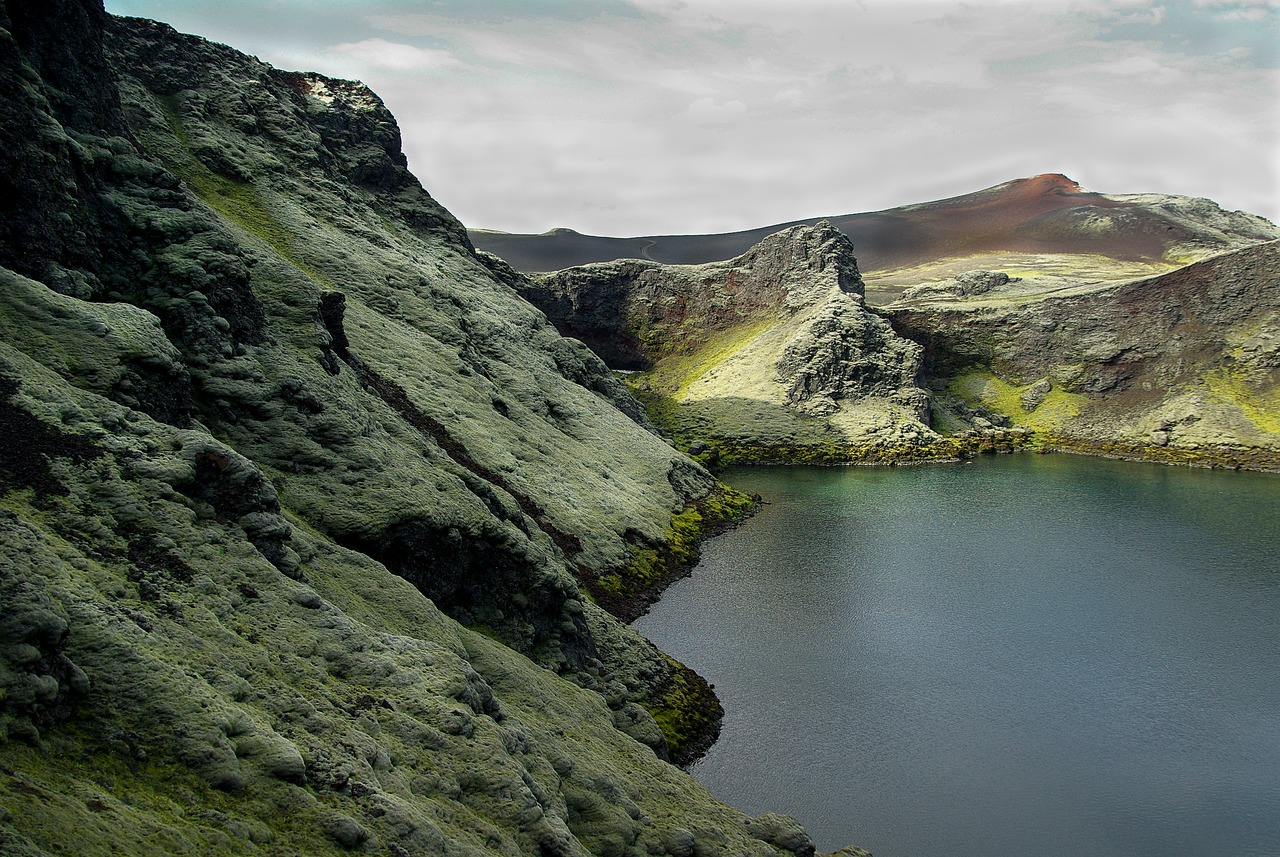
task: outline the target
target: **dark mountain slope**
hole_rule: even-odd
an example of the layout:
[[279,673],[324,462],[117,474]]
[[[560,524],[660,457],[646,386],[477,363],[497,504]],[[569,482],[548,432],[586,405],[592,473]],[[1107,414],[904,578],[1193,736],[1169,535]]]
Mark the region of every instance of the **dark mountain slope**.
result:
[[1094,256],[1129,264],[1181,261],[1280,236],[1275,226],[1254,215],[1224,212],[1209,200],[1151,194],[1120,196],[1089,192],[1063,175],[1050,174],[1020,179],[959,197],[875,212],[816,218],[727,234],[605,238],[559,229],[536,236],[471,230],[474,245],[504,258],[519,270],[538,272],[615,259],[632,258],[671,264],[697,264],[734,258],[769,235],[796,225],[813,225],[824,219],[851,238],[856,248],[864,275],[928,264],[938,259],[996,254]]

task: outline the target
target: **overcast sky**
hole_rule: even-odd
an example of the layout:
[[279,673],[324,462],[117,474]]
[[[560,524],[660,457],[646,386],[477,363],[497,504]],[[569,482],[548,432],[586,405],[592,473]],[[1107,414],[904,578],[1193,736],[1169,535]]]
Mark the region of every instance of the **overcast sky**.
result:
[[1280,221],[1280,0],[848,0],[844,2],[744,0],[183,0],[106,0],[108,12],[155,18],[251,53],[276,66],[364,80],[399,118],[410,167],[432,194],[469,226],[530,233],[564,225],[591,234],[624,236],[732,231],[814,216],[868,211],[952,196],[1035,173],[1063,172],[1091,190],[1113,193],[1157,191],[1207,197]]

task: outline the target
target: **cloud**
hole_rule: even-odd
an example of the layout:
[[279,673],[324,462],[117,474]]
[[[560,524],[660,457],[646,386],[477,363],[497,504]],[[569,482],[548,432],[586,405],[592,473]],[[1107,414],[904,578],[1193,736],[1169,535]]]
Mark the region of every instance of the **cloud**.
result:
[[350,57],[366,65],[400,71],[422,71],[462,66],[461,62],[447,51],[420,48],[412,45],[392,42],[379,38],[370,38],[357,42],[345,42],[331,46],[334,52]]
[[1260,22],[1266,20],[1269,14],[1274,14],[1280,7],[1274,0],[1194,0],[1195,8],[1212,10],[1229,20],[1240,20],[1252,22]]
[[[1226,205],[1280,217],[1280,116],[1275,4],[1136,0],[976,0],[962,4],[929,0],[867,0],[858,4],[801,0],[637,0],[607,4],[462,0],[430,5],[405,1],[279,0],[267,3],[193,1],[163,9],[273,63],[365,80],[398,116],[411,166],[431,192],[469,225],[537,233],[554,226],[618,235],[735,230],[806,217],[875,209],[955,195],[1024,175],[1061,170],[1094,190],[1121,192],[1154,191],[1210,196]],[[158,4],[159,0],[110,0],[109,6]],[[1264,12],[1261,24],[1233,17]]]
[[698,124],[722,125],[730,123],[743,119],[747,111],[747,107],[741,100],[735,99],[723,102],[719,102],[709,96],[696,99],[680,116]]

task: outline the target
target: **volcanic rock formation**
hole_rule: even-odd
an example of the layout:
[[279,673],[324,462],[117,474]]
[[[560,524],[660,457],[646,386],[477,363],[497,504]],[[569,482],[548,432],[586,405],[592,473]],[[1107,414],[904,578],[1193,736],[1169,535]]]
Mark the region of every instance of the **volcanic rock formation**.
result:
[[[915,269],[954,274],[896,289],[898,301],[869,310],[850,241],[827,222],[784,229],[730,262],[681,267],[627,259],[524,278],[512,271],[506,281],[543,310],[562,331],[583,338],[616,368],[639,369],[628,382],[678,446],[726,461],[887,461],[947,457],[1028,445],[1170,462],[1280,469],[1280,412],[1273,349],[1280,298],[1277,241],[1258,243],[1249,218],[1188,202],[1176,208],[1188,235],[1218,235],[1219,246],[1245,246],[1152,276],[1134,277],[1109,254],[1141,232],[1115,223],[1137,216],[1118,208],[1104,218],[1077,207],[1053,209],[1036,221],[1070,220],[1075,253],[1019,272],[962,268],[971,257],[926,260]],[[1080,188],[1058,182],[1024,183],[1022,197],[1081,196]],[[1085,243],[1079,223],[1095,222],[1097,240]],[[991,198],[1007,203],[1007,188]]]
[[776,818],[753,820],[714,801],[692,778],[659,757],[685,754],[715,733],[714,698],[704,683],[584,596],[583,584],[689,560],[696,535],[741,504],[698,465],[660,441],[605,364],[580,343],[566,339],[477,260],[461,226],[407,173],[394,118],[364,85],[274,69],[250,57],[149,21],[109,18],[94,0],[4,0],[0,15],[0,595],[0,853],[20,855],[84,853],[336,853],[347,848],[387,854],[813,854],[812,843]]
[[729,262],[679,267],[632,259],[584,266],[513,283],[522,294],[546,313],[561,331],[590,343],[614,368],[646,370],[631,377],[632,386],[683,448],[709,446],[730,459],[794,459],[797,446],[819,459],[880,460],[920,454],[939,439],[927,426],[929,398],[916,382],[921,368],[921,346],[900,336],[863,303],[863,283],[849,238],[826,222],[782,230]]
[[961,421],[972,407],[990,410],[1034,430],[1043,444],[1072,450],[1180,463],[1280,469],[1280,242],[1269,242],[1226,253],[1163,275],[1116,284],[1086,284],[1035,295],[1006,286],[993,292],[963,296],[920,287],[884,310],[897,331],[926,345],[926,375],[941,382],[934,403],[940,427]]

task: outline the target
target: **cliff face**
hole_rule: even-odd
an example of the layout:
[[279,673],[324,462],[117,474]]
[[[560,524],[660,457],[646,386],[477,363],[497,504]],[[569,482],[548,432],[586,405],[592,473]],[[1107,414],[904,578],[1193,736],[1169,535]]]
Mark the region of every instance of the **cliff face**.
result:
[[885,310],[897,330],[926,345],[926,372],[941,382],[935,408],[944,421],[964,420],[974,406],[1033,429],[1048,446],[1179,463],[1280,469],[1280,242],[1270,242],[1227,253],[1160,276],[1111,285],[1081,284],[1039,295],[1019,294],[1019,286],[1007,284],[985,293],[964,294],[954,289],[919,289]]
[[657,757],[706,713],[687,710],[701,683],[583,595],[579,581],[619,572],[671,542],[673,513],[688,518],[713,489],[712,477],[617,407],[640,413],[601,361],[501,284],[475,256],[460,225],[406,173],[394,119],[363,85],[273,69],[242,54],[151,22],[108,18],[94,1],[6,2],[0,8],[0,206],[0,849],[6,853],[329,853],[351,848],[390,854],[813,853],[792,821],[770,816],[755,821],[716,803],[690,778]]
[[941,439],[927,428],[927,394],[916,385],[921,365],[921,347],[894,333],[889,324],[864,306],[862,281],[850,240],[826,222],[780,231],[729,262],[692,266],[671,266],[633,260],[594,264],[536,277],[516,288],[567,333],[592,344],[614,368],[646,370],[630,377],[630,385],[682,448],[713,448],[728,460],[776,460],[807,456],[825,460],[879,460],[898,455],[933,455],[927,448]]

